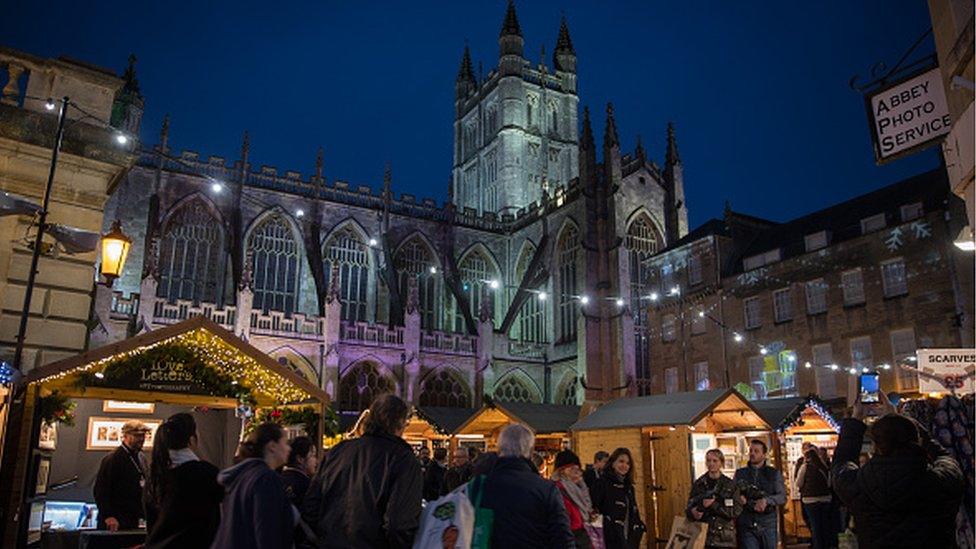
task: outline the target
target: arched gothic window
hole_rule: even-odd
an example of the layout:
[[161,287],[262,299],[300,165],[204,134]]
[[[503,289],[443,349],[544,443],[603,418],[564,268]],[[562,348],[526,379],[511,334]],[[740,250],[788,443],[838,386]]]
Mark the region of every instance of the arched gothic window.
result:
[[509,375],[495,386],[494,393],[494,399],[503,402],[525,402],[529,403],[534,402],[534,392],[525,382],[515,375]]
[[[544,302],[538,299],[537,295],[533,294],[522,305],[519,315],[519,341],[524,342],[542,343],[546,341],[546,319]],[[523,251],[517,264],[516,273],[517,280],[520,285],[526,274],[534,253],[534,248],[526,247]]]
[[577,267],[579,251],[579,232],[574,226],[568,225],[561,234],[558,247],[559,303],[559,328],[558,341],[564,342],[575,340],[577,336],[577,318],[579,310],[577,295],[579,293],[577,275],[578,271]]
[[[490,281],[498,279],[498,275],[489,259],[480,251],[476,250],[466,255],[458,266],[458,271],[462,292],[467,299],[472,317],[476,319],[479,317],[481,303],[484,291],[489,288]],[[466,331],[464,317],[461,311],[456,306],[454,331],[459,332]]]
[[559,404],[568,405],[577,405],[577,391],[576,382],[575,378],[565,383],[560,397]]
[[395,385],[392,380],[380,374],[375,365],[371,363],[361,363],[350,370],[341,379],[339,385],[339,406],[341,410],[360,411],[367,409],[377,396],[395,391]]
[[408,280],[412,277],[417,280],[418,298],[418,307],[421,318],[421,327],[427,330],[436,330],[438,326],[436,312],[440,273],[430,273],[431,267],[438,267],[431,249],[418,237],[414,237],[399,249],[394,260],[398,275],[398,286],[402,302],[406,304],[409,297],[409,289]]
[[432,406],[466,408],[470,407],[470,396],[466,386],[447,370],[441,370],[428,376],[423,383],[419,398],[419,406]]
[[341,303],[341,319],[355,322],[367,320],[367,294],[369,267],[368,247],[354,230],[348,227],[340,230],[330,237],[324,247],[325,273],[327,285],[329,284],[333,265],[338,265],[339,285],[339,292]]
[[[646,290],[647,271],[646,260],[658,250],[660,240],[652,221],[646,214],[641,214],[633,221],[628,229],[625,244],[629,254],[631,303],[635,304],[639,303]],[[640,326],[646,325],[646,309],[642,307],[636,307],[635,322]]]
[[225,261],[223,252],[224,234],[219,222],[200,198],[183,205],[169,218],[163,231],[160,244],[158,265],[160,278],[157,295],[169,301],[181,299],[197,302],[218,303],[222,301],[222,285]]
[[273,310],[291,313],[295,311],[298,295],[301,256],[299,246],[291,226],[285,218],[278,214],[273,214],[264,219],[251,233],[248,239],[248,249],[253,255],[253,277],[254,289],[253,308],[265,311]]

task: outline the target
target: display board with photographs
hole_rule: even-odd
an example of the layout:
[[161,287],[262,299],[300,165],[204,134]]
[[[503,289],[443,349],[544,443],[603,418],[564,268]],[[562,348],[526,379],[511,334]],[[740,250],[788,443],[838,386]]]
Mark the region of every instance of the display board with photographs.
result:
[[[134,418],[89,417],[88,432],[86,440],[86,450],[113,450],[121,444],[122,438],[122,426]],[[146,435],[144,448],[151,448],[156,430],[161,425],[162,421],[157,419],[138,419],[144,423],[149,430]]]

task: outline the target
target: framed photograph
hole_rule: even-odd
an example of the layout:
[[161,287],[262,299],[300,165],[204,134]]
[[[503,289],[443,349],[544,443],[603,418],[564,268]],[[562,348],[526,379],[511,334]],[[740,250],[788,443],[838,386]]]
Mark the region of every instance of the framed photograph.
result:
[[46,494],[50,474],[51,464],[51,456],[37,456],[37,474],[35,486],[34,495],[37,496]]
[[155,404],[151,403],[124,401],[105,400],[103,403],[103,412],[113,412],[136,413],[152,414],[155,410]]
[[49,450],[56,450],[57,442],[57,422],[53,423],[42,423],[41,425],[38,442],[38,448]]
[[[113,450],[121,444],[122,438],[122,426],[133,418],[90,417],[86,442],[86,450]],[[154,419],[139,419],[149,428],[143,448],[151,448],[156,429],[161,425],[162,420]]]

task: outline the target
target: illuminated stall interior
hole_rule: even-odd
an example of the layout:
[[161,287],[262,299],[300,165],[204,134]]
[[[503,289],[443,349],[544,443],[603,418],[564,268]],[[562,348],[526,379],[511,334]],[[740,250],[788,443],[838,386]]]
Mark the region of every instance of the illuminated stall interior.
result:
[[527,403],[521,402],[493,402],[486,404],[456,430],[457,443],[463,446],[475,446],[484,451],[496,451],[498,435],[504,426],[514,423],[520,423],[531,429],[535,434],[535,451],[543,456],[545,464],[544,473],[550,473],[556,453],[569,446],[569,427],[579,419],[580,406]]
[[572,426],[573,446],[584,461],[600,450],[611,453],[618,447],[630,448],[634,461],[633,467],[635,485],[648,487],[637,500],[650,534],[663,543],[668,540],[673,517],[683,515],[693,480],[705,472],[704,452],[712,448],[721,448],[727,460],[723,472],[730,476],[747,462],[748,442],[756,437],[771,445],[770,426],[746,398],[733,389],[664,394],[614,400],[602,406]]
[[773,428],[776,434],[773,448],[779,459],[788,497],[784,511],[782,529],[788,538],[808,538],[810,533],[803,519],[800,498],[795,486],[798,459],[802,456],[802,445],[807,442],[826,449],[831,457],[836,446],[840,427],[838,421],[831,412],[831,406],[814,395],[804,397],[791,397],[756,401],[752,404]]
[[[415,407],[403,435],[404,440],[416,450],[426,447],[432,451],[436,448],[441,447],[450,448],[454,431],[470,417],[474,414],[476,410],[467,408],[435,407]],[[368,409],[358,415],[357,419],[346,427],[343,439],[362,435],[365,422],[369,415]]]
[[101,459],[120,445],[122,423],[130,419],[139,419],[151,429],[143,452],[149,457],[154,430],[169,416],[178,412],[192,413],[198,425],[198,456],[222,468],[231,465],[246,415],[303,418],[309,423],[291,428],[307,429],[313,437],[322,437],[322,412],[328,404],[328,394],[295,372],[204,317],[196,317],[31,370],[25,379],[32,408],[53,402],[70,410],[71,420],[50,424],[37,421],[28,448],[19,448],[20,455],[31,457],[29,470],[25,471],[31,487],[32,538],[39,537],[40,522],[67,521],[52,526],[74,531],[93,522],[91,516],[71,525],[69,516],[77,506],[87,513],[94,501],[91,491]]

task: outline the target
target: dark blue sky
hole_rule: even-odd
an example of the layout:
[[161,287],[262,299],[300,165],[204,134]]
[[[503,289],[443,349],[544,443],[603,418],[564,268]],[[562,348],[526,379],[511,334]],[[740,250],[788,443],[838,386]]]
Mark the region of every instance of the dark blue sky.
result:
[[[324,146],[327,176],[379,188],[385,160],[393,162],[395,190],[444,200],[452,161],[453,85],[465,39],[486,72],[497,62],[497,38],[505,8],[505,0],[450,2],[222,2],[195,3],[9,0],[0,21],[0,43],[42,56],[66,55],[122,71],[130,51],[139,56],[138,73],[147,100],[142,139],[155,144],[163,114],[171,113],[171,147],[236,159],[243,130],[251,131],[251,162],[310,173],[318,146]],[[623,148],[632,149],[639,132],[652,159],[662,161],[666,121],[674,121],[685,168],[685,188],[693,226],[721,214],[726,198],[740,211],[777,220],[794,217],[939,165],[936,149],[881,167],[875,166],[861,97],[848,88],[848,78],[881,60],[893,64],[930,24],[926,0],[878,0],[795,2],[527,2],[517,3],[528,56],[537,60],[542,45],[552,52],[561,13],[567,16],[578,57],[581,105],[589,105],[601,136],[606,101],[614,102]],[[923,53],[934,51],[930,40]]]

